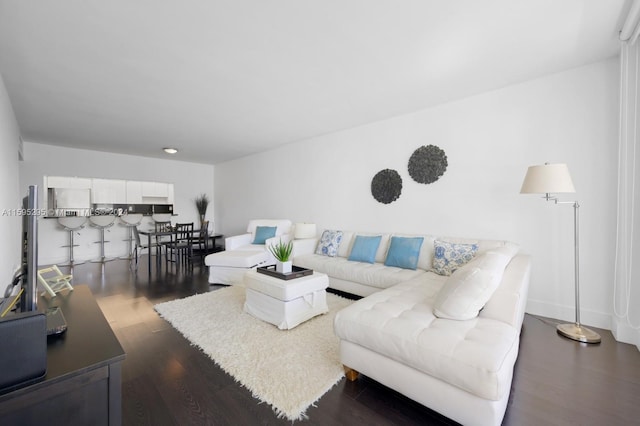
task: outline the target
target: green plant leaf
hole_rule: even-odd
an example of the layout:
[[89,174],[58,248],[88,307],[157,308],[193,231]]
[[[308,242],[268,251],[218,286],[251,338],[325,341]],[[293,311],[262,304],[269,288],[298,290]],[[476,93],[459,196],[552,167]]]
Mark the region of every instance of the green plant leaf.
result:
[[293,248],[293,242],[291,241],[285,243],[281,240],[275,244],[268,247],[270,251],[277,260],[281,262],[285,262],[289,260],[291,256]]

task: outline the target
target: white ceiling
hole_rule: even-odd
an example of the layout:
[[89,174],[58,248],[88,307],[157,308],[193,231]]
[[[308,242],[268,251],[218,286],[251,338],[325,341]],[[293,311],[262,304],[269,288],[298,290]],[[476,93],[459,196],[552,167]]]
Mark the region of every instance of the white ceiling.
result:
[[610,57],[618,53],[617,35],[631,0],[182,0],[0,0],[0,67],[24,140],[81,148],[154,157],[167,157],[160,149],[168,145],[180,149],[173,159],[214,164],[288,143],[399,115]]

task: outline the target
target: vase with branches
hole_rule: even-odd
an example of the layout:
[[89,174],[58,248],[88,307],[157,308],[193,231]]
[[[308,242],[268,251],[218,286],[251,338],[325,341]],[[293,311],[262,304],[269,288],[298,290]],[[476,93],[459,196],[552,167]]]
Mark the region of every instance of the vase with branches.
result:
[[206,212],[210,201],[206,193],[203,193],[196,197],[195,202],[196,208],[200,217],[200,221],[201,227],[204,226]]

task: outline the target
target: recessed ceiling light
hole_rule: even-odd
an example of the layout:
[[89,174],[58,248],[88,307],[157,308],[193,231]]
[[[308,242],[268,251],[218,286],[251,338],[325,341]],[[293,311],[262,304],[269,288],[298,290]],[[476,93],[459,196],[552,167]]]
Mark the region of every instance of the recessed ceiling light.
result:
[[174,154],[178,152],[178,150],[174,148],[163,148],[164,152],[168,153],[169,154]]

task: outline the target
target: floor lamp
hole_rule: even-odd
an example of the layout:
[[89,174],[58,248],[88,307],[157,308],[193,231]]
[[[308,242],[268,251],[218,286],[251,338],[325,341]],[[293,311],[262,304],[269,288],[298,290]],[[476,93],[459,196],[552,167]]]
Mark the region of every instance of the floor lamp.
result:
[[581,325],[580,320],[579,285],[579,205],[577,201],[561,201],[553,194],[562,193],[574,193],[575,189],[566,164],[547,164],[528,167],[528,169],[520,193],[525,194],[544,194],[545,201],[552,201],[556,204],[572,204],[574,208],[574,244],[575,254],[574,258],[575,266],[575,324],[558,324],[557,329],[558,333],[567,338],[586,343],[601,343],[601,338],[599,334]]

